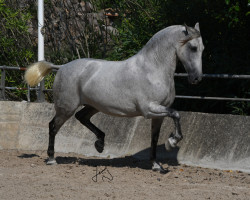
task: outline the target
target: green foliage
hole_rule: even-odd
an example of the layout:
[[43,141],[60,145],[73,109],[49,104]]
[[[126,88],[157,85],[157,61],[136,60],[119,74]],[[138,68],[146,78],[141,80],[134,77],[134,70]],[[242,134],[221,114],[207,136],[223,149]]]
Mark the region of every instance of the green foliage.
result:
[[119,18],[115,22],[115,28],[117,28],[119,35],[113,37],[114,43],[114,48],[112,52],[107,55],[107,59],[114,60],[122,60],[131,56],[138,52],[147,42],[152,35],[162,28],[161,23],[159,23],[158,14],[160,7],[159,1],[145,0],[147,1],[138,0],[140,1],[113,0],[111,5],[109,1],[103,1],[103,4],[114,8],[119,14]]
[[[112,40],[107,40],[104,35],[98,36],[93,32],[91,27],[88,26],[84,33],[88,36],[88,50],[86,44],[82,41],[83,49],[75,45],[62,46],[49,46],[46,52],[48,60],[57,64],[61,64],[74,59],[78,58],[78,55],[88,55],[83,51],[88,51],[90,56],[96,58],[103,58],[111,60],[123,60],[137,53],[156,32],[168,26],[176,24],[186,24],[190,26],[194,26],[196,22],[200,22],[201,33],[205,47],[203,58],[203,73],[250,74],[249,61],[250,56],[249,48],[250,44],[249,37],[249,32],[250,0],[215,0],[213,1],[203,0],[98,0],[95,1],[91,0],[96,12],[102,9],[111,8],[115,10],[120,16],[115,18],[112,26],[118,30],[119,34],[112,36]],[[28,23],[31,18],[31,14],[35,9],[32,7],[19,9],[8,3],[8,7],[5,0],[0,0],[0,55],[1,65],[13,65],[24,66],[33,61],[36,54],[36,44],[32,44],[28,31]],[[250,98],[250,80],[228,80],[206,79],[196,86],[188,85],[186,79],[180,78],[176,78],[176,90],[178,95],[216,96]],[[175,109],[208,112],[242,114],[250,114],[250,103],[244,102],[233,102],[177,99],[174,105]],[[46,78],[46,88],[50,88],[53,81],[53,74]],[[13,77],[8,79],[10,85],[17,84],[21,85],[21,81],[16,82],[14,75]],[[61,1],[46,1],[45,4],[50,6]],[[180,65],[177,65],[177,72],[184,72],[184,68]],[[100,28],[106,23],[100,21]],[[69,38],[68,45],[72,42]],[[79,52],[76,51],[78,47]]]
[[12,65],[17,65],[22,66],[24,59],[28,62],[31,61],[34,55],[32,50],[25,48],[23,49],[18,47],[26,46],[25,42],[23,37],[28,35],[28,22],[31,18],[31,14],[26,10],[18,10],[7,5],[6,4],[5,0],[0,0],[0,18],[1,18],[0,22],[1,24],[0,39],[1,55],[0,53],[1,64]]
[[[200,22],[201,32],[205,48],[203,56],[203,69],[204,73],[218,73],[241,74],[246,74],[250,73],[249,62],[249,11],[250,4],[249,0],[227,0],[223,1],[219,0],[212,1],[202,0],[195,0],[191,1],[187,0],[149,0],[143,1],[123,0],[103,1],[103,4],[118,10],[120,17],[114,22],[120,34],[114,38],[114,47],[113,51],[106,55],[109,60],[123,60],[133,55],[141,49],[146,43],[157,31],[171,25],[185,23],[192,27],[196,22]],[[184,95],[238,97],[242,97],[250,98],[249,80],[225,80],[209,79],[205,80],[198,86],[189,86],[186,80],[178,78],[176,81],[177,94]],[[242,114],[249,114],[249,103],[242,102],[209,101],[199,100],[177,100],[174,105],[177,109],[207,112],[212,112]],[[177,72],[184,72],[183,66],[178,65]]]
[[[30,38],[28,31],[28,23],[31,18],[31,14],[28,10],[24,9],[17,9],[10,1],[0,0],[0,28],[1,26],[0,33],[0,55],[1,65],[14,66],[21,66],[19,67],[27,66],[27,64],[34,61],[34,52],[32,49],[32,45],[28,46]],[[27,87],[23,81],[21,72],[17,71],[6,71],[6,86],[16,87],[20,88]],[[22,99],[26,99],[26,95],[27,91],[23,90],[16,90],[10,93],[9,98],[18,100]]]

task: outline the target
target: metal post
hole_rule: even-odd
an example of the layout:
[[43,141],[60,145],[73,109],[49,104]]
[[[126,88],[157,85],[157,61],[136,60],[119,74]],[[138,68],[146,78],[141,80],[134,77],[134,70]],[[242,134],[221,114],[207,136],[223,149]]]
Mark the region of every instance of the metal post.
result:
[[27,98],[28,102],[32,101],[30,99],[30,86],[28,84],[28,91]]
[[[40,61],[44,60],[44,26],[44,0],[38,0],[38,61]],[[44,80],[37,86],[39,86],[38,95],[38,102],[44,102],[45,100],[45,96],[43,92],[45,87],[44,86]]]
[[1,83],[0,90],[1,88],[0,96],[0,100],[6,100],[5,93],[5,81],[6,73],[4,68],[2,68],[1,71]]

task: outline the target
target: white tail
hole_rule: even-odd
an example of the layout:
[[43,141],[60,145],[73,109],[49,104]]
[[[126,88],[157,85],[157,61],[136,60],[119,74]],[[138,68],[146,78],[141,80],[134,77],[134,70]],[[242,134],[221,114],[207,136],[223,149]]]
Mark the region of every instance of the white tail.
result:
[[45,61],[41,61],[39,62],[38,62],[31,64],[28,68],[25,73],[25,81],[31,86],[35,86],[42,81],[44,77],[52,71],[52,68],[56,68],[53,64]]

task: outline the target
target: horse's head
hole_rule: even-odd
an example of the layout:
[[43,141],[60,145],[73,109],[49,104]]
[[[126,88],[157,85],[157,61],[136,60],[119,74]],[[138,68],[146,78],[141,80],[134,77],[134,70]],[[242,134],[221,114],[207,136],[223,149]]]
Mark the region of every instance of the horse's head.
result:
[[197,84],[202,78],[202,53],[204,49],[204,47],[200,33],[199,23],[196,23],[195,27],[193,28],[189,27],[185,25],[185,29],[183,29],[182,34],[183,38],[185,38],[180,41],[181,43],[178,49],[177,50],[177,56],[184,66],[186,71],[188,74],[188,79],[191,84]]

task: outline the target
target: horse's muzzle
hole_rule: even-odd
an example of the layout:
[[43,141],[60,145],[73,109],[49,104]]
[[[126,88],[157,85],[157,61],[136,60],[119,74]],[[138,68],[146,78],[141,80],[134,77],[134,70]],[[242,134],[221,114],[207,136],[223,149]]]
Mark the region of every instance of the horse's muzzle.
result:
[[198,84],[202,79],[202,75],[198,75],[192,76],[192,75],[188,77],[188,80],[190,84]]

